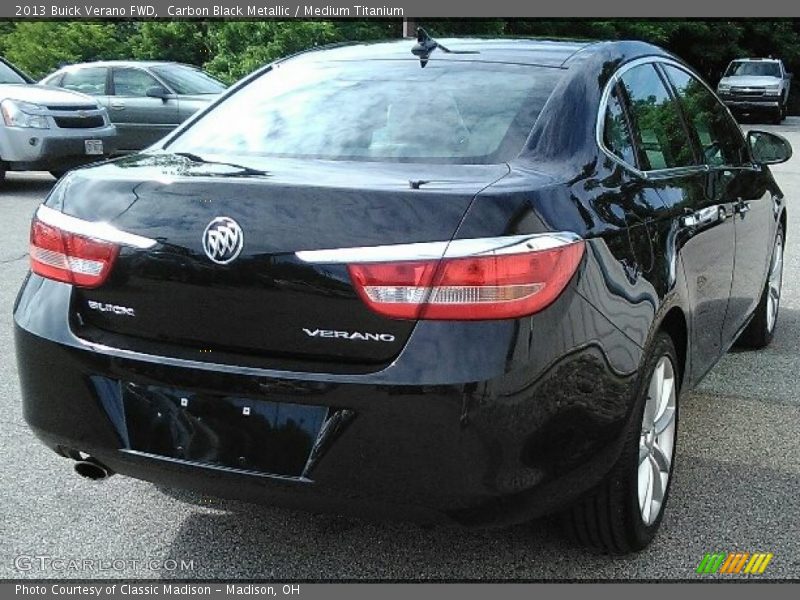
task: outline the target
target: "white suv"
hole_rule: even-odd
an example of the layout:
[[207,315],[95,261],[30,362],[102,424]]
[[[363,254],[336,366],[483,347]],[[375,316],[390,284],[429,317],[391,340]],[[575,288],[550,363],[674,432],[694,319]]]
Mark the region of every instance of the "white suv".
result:
[[0,58],[0,182],[4,178],[7,170],[48,170],[57,178],[72,167],[102,159],[113,152],[116,129],[110,122],[105,108],[99,106],[96,100],[84,94],[33,84],[31,79],[4,60]]
[[791,78],[791,74],[787,72],[781,60],[773,59],[750,58],[748,59],[738,59],[731,62],[718,85],[717,92],[725,104],[735,113],[770,113],[775,123],[779,123],[786,117]]

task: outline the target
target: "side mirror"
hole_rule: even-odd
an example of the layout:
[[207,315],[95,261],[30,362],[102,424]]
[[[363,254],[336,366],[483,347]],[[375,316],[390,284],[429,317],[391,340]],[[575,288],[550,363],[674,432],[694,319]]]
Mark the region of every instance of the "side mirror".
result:
[[793,73],[786,72],[786,78],[791,80],[792,78],[793,80]]
[[146,96],[149,97],[158,98],[164,100],[168,99],[170,97],[170,93],[164,87],[160,86],[152,86],[146,89]]
[[791,145],[788,140],[781,136],[776,134],[763,131],[754,130],[747,133],[747,140],[752,160],[758,164],[767,165],[783,163],[789,160],[793,153]]

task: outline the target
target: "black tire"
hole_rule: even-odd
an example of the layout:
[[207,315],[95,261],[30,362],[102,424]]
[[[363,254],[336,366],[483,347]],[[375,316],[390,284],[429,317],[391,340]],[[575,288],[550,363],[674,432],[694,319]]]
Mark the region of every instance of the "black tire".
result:
[[783,110],[782,108],[778,108],[776,112],[773,113],[772,118],[772,123],[775,124],[780,124],[783,120]]
[[[782,277],[784,238],[783,226],[779,226],[773,246],[773,251],[767,276],[759,303],[748,326],[742,333],[737,341],[738,346],[753,349],[761,349],[769,345],[774,337],[780,308],[780,293],[782,286]],[[770,319],[769,301],[771,276],[775,263],[777,250],[781,252],[780,271],[780,282],[778,286],[777,302],[774,309],[774,318]]]
[[677,431],[681,373],[673,341],[665,332],[659,332],[651,344],[640,374],[636,398],[621,454],[617,462],[601,483],[567,511],[563,516],[563,522],[569,536],[582,545],[610,554],[624,554],[644,549],[652,540],[659,528],[668,499],[673,475],[675,448],[674,442],[671,450],[667,482],[659,512],[651,524],[645,523],[638,496],[639,446],[645,405],[652,376],[660,360],[666,356],[672,363],[675,383],[674,440],[677,441]]

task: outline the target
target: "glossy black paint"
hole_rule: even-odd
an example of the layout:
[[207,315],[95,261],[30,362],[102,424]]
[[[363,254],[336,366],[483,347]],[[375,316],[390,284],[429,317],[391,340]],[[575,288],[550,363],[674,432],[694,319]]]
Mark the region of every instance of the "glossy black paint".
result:
[[259,473],[298,478],[303,476],[324,422],[336,414],[327,407],[264,401],[251,402],[248,398],[200,394],[191,391],[122,382],[105,377],[91,377],[94,388],[122,443],[122,450],[234,469],[251,474]]
[[[674,337],[680,358],[684,390],[696,384],[724,353],[750,318],[765,280],[769,252],[779,220],[785,219],[782,195],[767,168],[695,169],[641,175],[603,153],[596,141],[596,118],[606,84],[618,68],[641,57],[670,58],[662,50],[642,43],[491,42],[447,40],[447,47],[481,47],[481,55],[433,55],[433,60],[507,60],[563,67],[564,74],[517,159],[502,165],[440,165],[271,160],[262,174],[214,167],[156,151],[79,171],[49,197],[47,205],[86,220],[108,220],[121,229],[159,240],[153,251],[124,250],[107,286],[82,291],[32,275],[25,281],[15,308],[16,341],[26,420],[48,446],[90,453],[119,473],[222,495],[320,510],[449,519],[471,525],[494,525],[526,519],[562,507],[600,480],[615,462],[629,418],[638,369],[650,338],[662,327]],[[300,264],[292,253],[301,250],[539,233],[571,230],[587,240],[586,253],[577,275],[554,304],[530,318],[488,322],[394,321],[371,314],[357,299],[342,266]],[[242,473],[230,458],[197,461],[210,444],[188,458],[176,451],[176,440],[156,458],[129,453],[97,381],[119,396],[131,386],[157,388],[170,397],[235,398],[244,402],[317,407],[325,411],[300,477],[295,467],[269,476]],[[219,213],[238,218],[252,241],[237,267],[212,268],[201,258],[200,232]],[[302,339],[300,327],[391,332],[397,341],[380,347]],[[312,53],[303,60],[360,60],[376,55],[414,60],[404,42]],[[86,299],[136,306],[137,320],[129,322],[87,312]],[[711,206],[725,209],[725,218],[699,224],[686,219]]]
[[[144,155],[127,158],[100,167],[96,177],[74,179],[65,193],[52,195],[46,203],[79,217],[112,220],[119,228],[161,241],[154,250],[124,249],[108,283],[101,289],[76,291],[75,302],[83,338],[114,345],[120,336],[133,336],[145,343],[168,343],[188,350],[195,357],[234,353],[252,358],[318,359],[383,365],[398,354],[413,328],[413,321],[387,320],[371,312],[354,293],[345,266],[304,264],[294,257],[295,251],[355,245],[365,246],[450,239],[475,194],[509,172],[506,165],[466,166],[455,171],[449,166],[399,165],[294,161],[275,161],[267,176],[223,177],[215,168],[172,155],[152,157]],[[207,260],[194,224],[206,224],[221,213],[235,219],[245,228],[246,243],[242,256],[229,266],[218,266]],[[396,342],[362,343],[308,337],[303,328],[392,334]],[[136,307],[137,319],[122,319],[86,309],[86,300]],[[408,182],[416,178],[428,183],[414,190]],[[104,197],[103,205],[96,208],[93,198]],[[202,301],[197,302],[197,292],[203,289]],[[263,319],[268,306],[270,319]],[[309,182],[309,168],[315,173]]]

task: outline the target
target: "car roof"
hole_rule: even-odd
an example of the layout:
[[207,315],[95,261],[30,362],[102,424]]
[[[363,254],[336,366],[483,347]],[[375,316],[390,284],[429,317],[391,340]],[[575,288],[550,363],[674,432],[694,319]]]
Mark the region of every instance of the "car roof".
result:
[[[490,62],[502,62],[557,67],[563,67],[573,56],[608,42],[600,42],[588,40],[576,40],[525,38],[436,38],[437,43],[451,50],[449,54],[438,49],[431,54],[431,59]],[[413,38],[404,38],[399,40],[349,43],[319,47],[288,58],[314,61],[385,60],[412,58],[411,49],[417,41]]]
[[109,67],[113,66],[132,67],[141,67],[146,68],[155,66],[174,65],[178,65],[182,64],[175,61],[143,60],[107,60],[103,61],[98,61],[79,63],[64,66],[59,70],[66,70],[89,67]]
[[[565,68],[577,57],[585,58],[600,52],[612,55],[620,53],[628,54],[631,49],[640,54],[665,54],[663,50],[647,43],[627,41],[607,41],[545,38],[485,38],[471,37],[467,38],[435,38],[438,43],[453,52],[449,54],[438,49],[431,54],[431,60],[451,60],[485,62],[500,62]],[[317,47],[286,57],[281,60],[338,61],[412,59],[411,49],[416,42],[415,38],[402,38],[397,40],[365,42],[350,42]],[[62,67],[59,71],[92,66],[128,66],[149,67],[161,65],[175,65],[184,64],[174,61],[142,60],[106,60],[74,64]]]
[[781,62],[781,59],[769,58],[739,58],[732,61],[733,62],[774,62],[776,63]]

